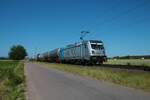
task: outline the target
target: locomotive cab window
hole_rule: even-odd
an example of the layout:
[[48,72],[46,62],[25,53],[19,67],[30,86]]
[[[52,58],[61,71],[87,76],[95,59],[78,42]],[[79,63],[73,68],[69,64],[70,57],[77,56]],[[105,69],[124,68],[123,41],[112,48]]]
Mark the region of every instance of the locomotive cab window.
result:
[[103,45],[91,44],[92,49],[97,49],[95,50],[104,49]]

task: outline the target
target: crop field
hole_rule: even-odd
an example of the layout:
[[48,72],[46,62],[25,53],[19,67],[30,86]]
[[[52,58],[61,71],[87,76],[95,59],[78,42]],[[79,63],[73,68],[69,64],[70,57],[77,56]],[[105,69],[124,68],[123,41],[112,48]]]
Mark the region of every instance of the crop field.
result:
[[112,70],[111,68],[100,67],[96,67],[92,66],[93,67],[85,66],[73,65],[63,64],[59,64],[43,63],[39,63],[37,64],[42,64],[46,65],[50,68],[52,68],[63,71],[71,73],[76,74],[83,76],[89,77],[97,80],[105,81],[113,83],[118,84],[129,87],[138,89],[150,92],[150,73],[146,72],[148,73],[140,72],[133,72]]
[[109,60],[103,64],[107,64],[118,65],[132,65],[141,66],[145,66],[150,67],[150,59],[111,59]]
[[18,61],[11,61],[5,60],[7,61],[0,61],[0,100],[25,100],[24,91],[25,84],[23,83],[25,83],[24,70],[23,63]]

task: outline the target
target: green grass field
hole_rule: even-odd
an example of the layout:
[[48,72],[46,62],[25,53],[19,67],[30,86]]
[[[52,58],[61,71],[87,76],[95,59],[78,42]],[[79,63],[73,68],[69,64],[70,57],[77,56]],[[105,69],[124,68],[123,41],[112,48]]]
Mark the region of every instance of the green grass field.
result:
[[150,67],[150,59],[111,59],[109,60],[103,64],[107,64],[120,65],[133,65],[142,66],[146,66]]
[[134,72],[121,71],[117,71],[110,69],[112,68],[96,67],[90,67],[75,65],[59,64],[42,63],[39,64],[44,64],[48,66],[50,68],[52,68],[67,72],[74,73],[72,74],[77,74],[83,76],[89,77],[94,79],[99,80],[111,82],[117,84],[119,84],[125,86],[134,88],[139,89],[150,92],[150,73],[138,73],[140,72],[136,73],[138,72],[132,73]]
[[24,85],[25,81],[24,71],[24,67],[23,63],[22,63],[18,61],[9,61],[5,60],[7,61],[0,61],[0,100],[25,100],[24,91],[25,83]]

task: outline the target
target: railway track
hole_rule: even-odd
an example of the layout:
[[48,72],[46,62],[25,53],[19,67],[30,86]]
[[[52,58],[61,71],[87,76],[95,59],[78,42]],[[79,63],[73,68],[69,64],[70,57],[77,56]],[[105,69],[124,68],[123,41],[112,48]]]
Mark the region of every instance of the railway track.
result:
[[[100,65],[84,65],[82,66],[93,67],[97,67],[108,68],[112,68],[113,70],[122,71],[136,72],[148,72],[149,74],[150,70],[150,67],[148,66],[144,66],[130,65],[120,65],[106,64],[102,64]],[[82,65],[76,64],[80,66]],[[72,65],[72,64],[71,63],[71,65]]]
[[111,68],[123,70],[134,71],[139,71],[150,72],[150,67],[146,66],[142,66],[130,65],[119,65],[107,64],[104,64],[100,65],[96,65],[98,68],[98,66],[103,67]]

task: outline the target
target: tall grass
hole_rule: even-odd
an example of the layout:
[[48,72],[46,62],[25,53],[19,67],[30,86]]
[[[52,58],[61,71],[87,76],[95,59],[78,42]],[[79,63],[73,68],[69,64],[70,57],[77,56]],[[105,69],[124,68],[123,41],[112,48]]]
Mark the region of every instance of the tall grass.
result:
[[24,84],[25,80],[23,63],[21,63],[18,61],[0,61],[0,99],[5,100],[25,100],[24,91]]
[[125,86],[134,88],[144,90],[150,92],[150,74],[148,73],[133,73],[125,71],[119,71],[113,70],[110,68],[91,67],[81,66],[74,65],[60,64],[53,64],[47,63],[41,63],[44,64],[48,65],[51,68],[53,68],[63,71],[69,72],[75,74],[77,74],[83,76],[89,77],[97,80],[101,80],[110,82],[118,84]]
[[120,65],[132,65],[141,66],[145,66],[150,67],[150,59],[111,59],[106,62],[104,63],[107,64]]

